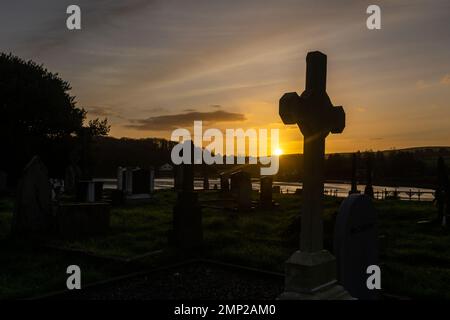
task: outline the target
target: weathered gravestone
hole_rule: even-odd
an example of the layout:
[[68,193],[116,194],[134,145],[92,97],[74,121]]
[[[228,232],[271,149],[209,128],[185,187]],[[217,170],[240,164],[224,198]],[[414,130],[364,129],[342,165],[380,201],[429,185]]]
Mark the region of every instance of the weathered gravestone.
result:
[[139,201],[151,199],[151,195],[154,191],[154,181],[155,175],[153,166],[148,169],[142,169],[138,167],[129,167],[125,168],[119,167],[117,174],[117,188],[120,192],[113,197],[117,198],[122,197],[122,201],[117,200],[116,202],[128,201],[129,202]]
[[53,222],[51,203],[51,189],[49,181],[47,168],[38,156],[34,156],[30,162],[25,166],[22,177],[19,183],[15,205],[12,226],[12,230],[13,234],[28,235],[48,233],[51,230]]
[[190,144],[191,152],[191,164],[186,164],[184,163],[178,166],[182,172],[181,190],[177,193],[177,200],[173,210],[173,230],[169,240],[176,246],[183,249],[195,249],[201,247],[203,242],[202,219],[202,211],[198,199],[198,194],[194,190],[194,179],[193,144],[190,140],[185,142],[186,143]]
[[252,189],[251,178],[249,173],[244,171],[238,171],[231,174],[230,178],[231,182],[231,192],[233,196],[237,201],[238,205],[238,209],[243,211],[251,209],[252,204],[251,199]]
[[334,236],[334,250],[337,260],[337,266],[338,280],[351,295],[359,299],[375,299],[377,290],[369,290],[366,283],[369,276],[367,273],[367,268],[372,265],[378,265],[377,224],[377,216],[371,198],[365,195],[354,194],[345,199],[340,206],[336,220]]
[[147,169],[142,169],[138,169],[133,171],[132,174],[132,187],[131,194],[149,194],[153,193],[154,189],[154,172],[153,168]]
[[229,178],[227,174],[223,173],[221,174],[220,175],[220,188],[221,192],[226,193],[230,191]]
[[296,251],[287,261],[285,267],[285,292],[278,298],[283,299],[340,299],[349,298],[348,293],[336,282],[336,260],[331,253],[323,249],[323,227],[324,165],[325,137],[330,133],[341,133],[345,126],[345,114],[342,107],[334,107],[326,91],[326,80],[327,56],[320,52],[311,52],[307,54],[306,81],[305,91],[299,97],[296,92],[287,93],[280,99],[279,112],[284,124],[297,124],[304,136],[304,175],[302,197],[300,244],[300,250]]
[[266,208],[272,208],[272,190],[273,192],[272,186],[273,180],[271,176],[265,176],[260,178],[260,201],[261,207]]

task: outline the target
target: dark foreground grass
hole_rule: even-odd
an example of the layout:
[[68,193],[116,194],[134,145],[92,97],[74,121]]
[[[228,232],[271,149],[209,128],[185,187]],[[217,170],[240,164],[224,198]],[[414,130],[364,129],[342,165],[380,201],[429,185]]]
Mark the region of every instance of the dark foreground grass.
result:
[[[0,261],[0,298],[13,298],[40,294],[53,290],[64,289],[66,278],[65,270],[69,264],[78,264],[82,269],[84,283],[101,280],[117,275],[133,271],[138,267],[148,269],[155,266],[176,261],[181,258],[181,254],[168,248],[167,233],[172,228],[172,207],[175,201],[175,194],[170,191],[160,191],[156,194],[154,203],[145,205],[116,207],[112,209],[111,230],[108,234],[79,241],[51,240],[45,244],[70,249],[81,250],[102,257],[128,259],[156,250],[165,249],[163,254],[139,260],[139,265],[122,263],[109,259],[103,260],[57,251],[47,251],[38,246],[32,248],[22,246],[6,238],[10,228],[12,202],[7,200],[0,201],[0,239],[2,250]],[[417,221],[433,219],[436,214],[432,203],[397,201],[376,201],[375,205],[379,214],[379,224],[382,271],[382,287],[388,293],[416,298],[450,298],[450,233],[435,224],[417,224]],[[274,271],[283,272],[283,262],[298,248],[300,221],[300,198],[294,194],[273,195],[280,206],[273,210],[256,210],[243,213],[216,209],[209,207],[203,209],[203,226],[205,242],[202,257]],[[343,199],[327,197],[325,203],[324,223],[326,248],[332,251],[333,217]],[[217,192],[200,192],[200,200],[208,204],[217,197]]]

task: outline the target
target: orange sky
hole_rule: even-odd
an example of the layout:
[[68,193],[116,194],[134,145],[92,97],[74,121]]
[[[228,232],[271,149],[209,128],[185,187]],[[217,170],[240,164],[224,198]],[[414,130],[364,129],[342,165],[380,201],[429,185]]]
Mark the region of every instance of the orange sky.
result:
[[277,1],[201,1],[181,0],[153,1],[133,0],[122,2],[108,0],[97,2],[83,0],[77,1],[82,10],[82,30],[74,32],[65,30],[65,9],[71,1],[23,1],[0,4],[0,19],[10,27],[0,30],[0,49],[41,63],[71,83],[79,105],[87,109],[91,117],[107,117],[112,126],[111,135],[118,137],[169,137],[174,128],[187,127],[196,116],[205,121],[205,128],[280,128],[280,148],[286,153],[296,153],[302,150],[302,137],[297,127],[283,125],[278,114],[278,101],[284,92],[296,91],[300,94],[304,90],[305,58],[308,51],[319,50],[328,55],[328,94],[334,104],[344,106],[348,122],[342,135],[330,135],[327,141],[327,152],[341,152],[371,149],[375,150],[419,146],[450,146],[450,2],[443,0],[423,1],[415,0],[377,1],[382,10],[382,30],[371,31],[366,28],[366,9],[371,0],[316,1],[285,0]]

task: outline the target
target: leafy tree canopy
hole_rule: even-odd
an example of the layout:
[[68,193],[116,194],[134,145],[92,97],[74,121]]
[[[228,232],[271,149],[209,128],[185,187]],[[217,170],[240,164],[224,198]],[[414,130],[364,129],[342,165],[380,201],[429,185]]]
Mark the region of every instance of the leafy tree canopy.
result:
[[[49,158],[51,153],[55,151],[55,144],[64,145],[87,133],[91,137],[108,135],[109,130],[107,119],[101,120],[97,119],[89,121],[84,127],[87,114],[85,110],[76,106],[75,96],[70,95],[71,87],[69,83],[60,78],[58,74],[50,72],[43,66],[31,61],[26,61],[14,55],[1,53],[0,58],[0,140],[2,147],[8,151],[7,160],[0,160],[0,168],[22,167],[35,154],[39,154],[45,158]],[[66,146],[59,156],[63,158],[68,151]]]

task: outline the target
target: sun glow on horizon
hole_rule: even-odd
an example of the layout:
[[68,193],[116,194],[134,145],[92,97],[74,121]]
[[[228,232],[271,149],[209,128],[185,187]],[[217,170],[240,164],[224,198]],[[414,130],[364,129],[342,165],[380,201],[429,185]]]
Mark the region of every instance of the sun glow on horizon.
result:
[[277,156],[279,156],[283,155],[283,150],[279,148],[278,148],[274,150],[274,154]]

